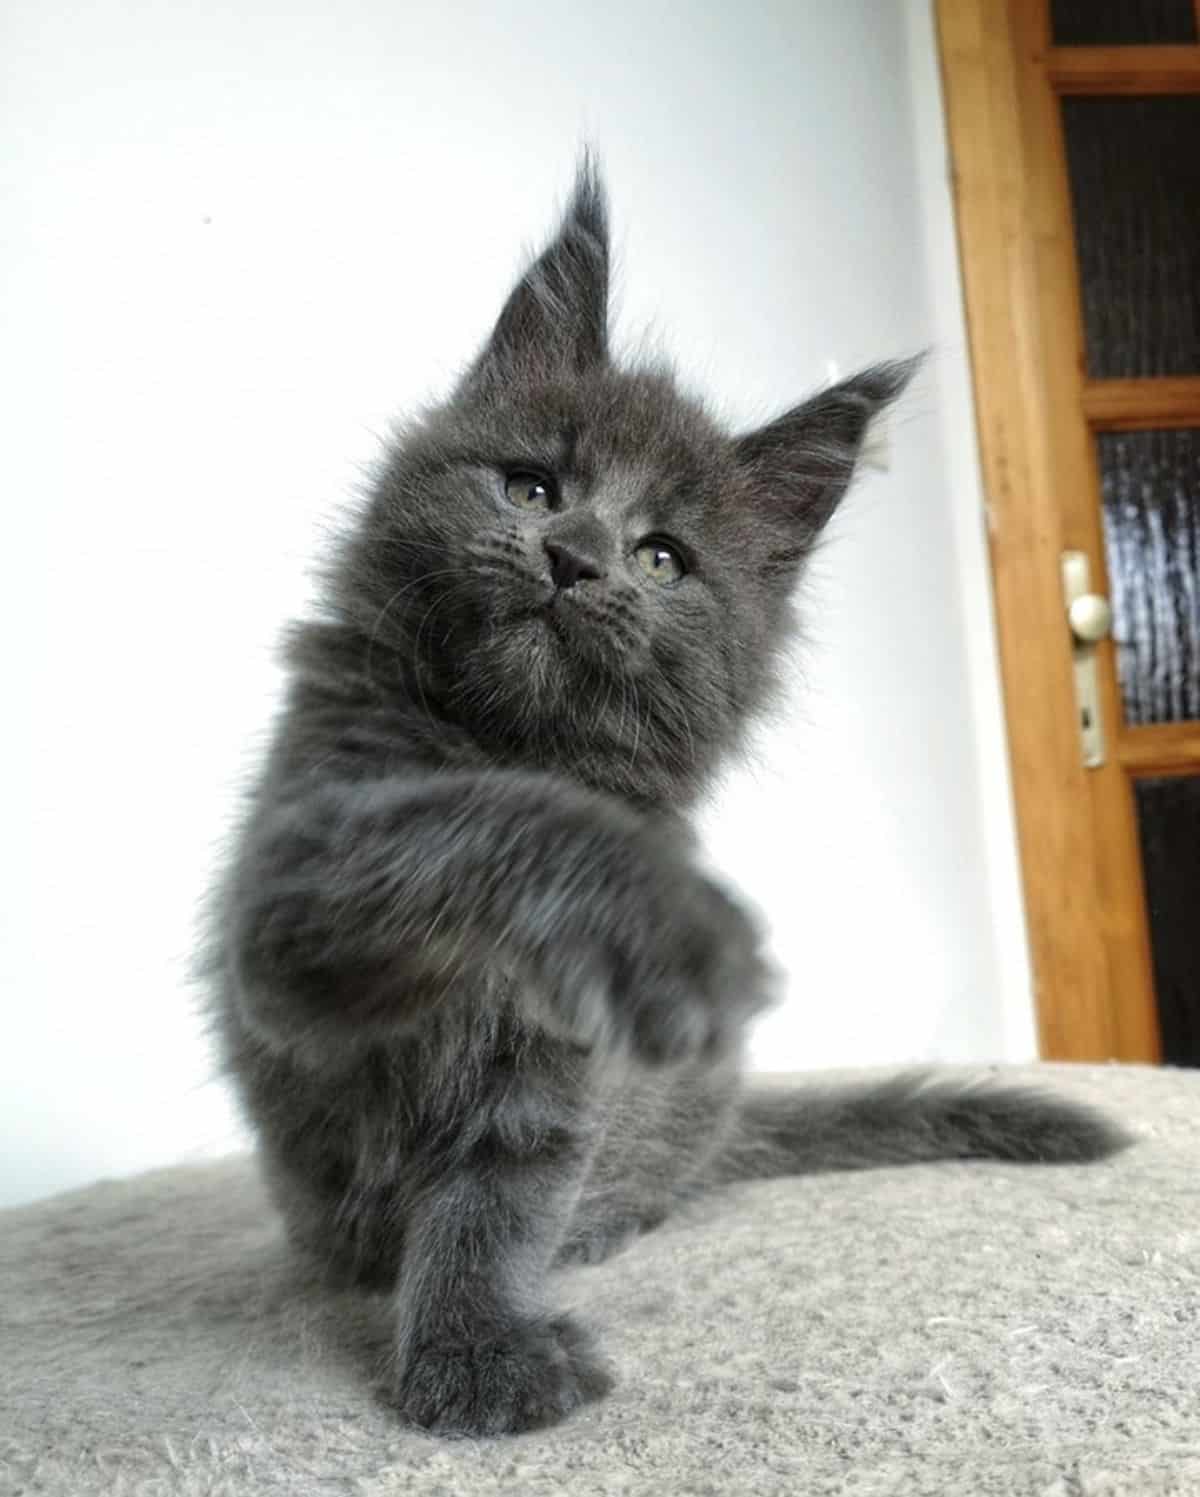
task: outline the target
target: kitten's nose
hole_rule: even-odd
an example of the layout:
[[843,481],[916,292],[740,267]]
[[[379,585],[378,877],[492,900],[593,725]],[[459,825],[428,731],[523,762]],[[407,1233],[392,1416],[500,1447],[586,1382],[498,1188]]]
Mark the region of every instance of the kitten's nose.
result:
[[605,574],[603,566],[597,554],[577,541],[570,544],[547,540],[543,545],[549,560],[551,577],[557,590],[570,589],[580,581],[601,579]]

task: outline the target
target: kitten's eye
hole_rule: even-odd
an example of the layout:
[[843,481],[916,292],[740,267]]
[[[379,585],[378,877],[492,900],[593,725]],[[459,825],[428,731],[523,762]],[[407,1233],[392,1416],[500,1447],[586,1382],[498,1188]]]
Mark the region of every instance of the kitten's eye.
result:
[[514,472],[507,476],[505,485],[507,496],[512,503],[518,507],[531,510],[548,510],[554,507],[556,496],[552,483],[541,475],[527,472]]
[[643,572],[658,584],[665,586],[675,585],[685,574],[687,569],[678,552],[669,544],[661,540],[652,538],[644,541],[637,548],[636,557]]

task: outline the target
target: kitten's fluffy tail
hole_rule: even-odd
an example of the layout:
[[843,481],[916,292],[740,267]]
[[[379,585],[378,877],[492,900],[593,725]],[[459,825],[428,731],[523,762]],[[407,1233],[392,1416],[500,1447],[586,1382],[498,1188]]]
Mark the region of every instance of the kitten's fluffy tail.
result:
[[856,1086],[748,1091],[742,1102],[739,1125],[716,1165],[714,1183],[935,1161],[985,1159],[1032,1163],[1081,1163],[1105,1158],[1128,1146],[1134,1138],[1096,1109],[1029,1088],[987,1080],[935,1079],[921,1072]]

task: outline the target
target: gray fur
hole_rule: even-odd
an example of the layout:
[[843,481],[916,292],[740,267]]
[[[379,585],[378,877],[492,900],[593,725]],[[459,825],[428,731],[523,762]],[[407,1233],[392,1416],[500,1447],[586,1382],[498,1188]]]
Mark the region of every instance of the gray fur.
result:
[[[215,905],[208,964],[223,1055],[259,1137],[264,1166],[293,1239],[339,1279],[394,1293],[396,1337],[382,1392],[409,1421],[447,1434],[498,1434],[556,1421],[611,1381],[585,1329],[548,1309],[543,1281],[555,1261],[600,1258],[703,1187],[735,1177],[941,1158],[1091,1159],[1120,1145],[1118,1132],[1083,1110],[1009,1091],[914,1083],[846,1096],[743,1097],[737,1058],[747,1023],[770,997],[758,931],[736,900],[697,869],[687,815],[767,699],[790,626],[794,583],[849,481],[869,419],[900,393],[911,367],[881,365],[811,399],[759,431],[732,438],[659,367],[618,368],[607,349],[608,244],[602,188],[586,163],[558,234],[514,289],[490,340],[450,399],[401,432],[327,568],[322,612],[291,631],[287,701]],[[645,536],[670,537],[690,569],[673,587],[652,581],[632,554]],[[513,470],[542,473],[561,490],[555,510],[517,509],[505,489]],[[550,577],[559,552],[575,559],[557,591]]]

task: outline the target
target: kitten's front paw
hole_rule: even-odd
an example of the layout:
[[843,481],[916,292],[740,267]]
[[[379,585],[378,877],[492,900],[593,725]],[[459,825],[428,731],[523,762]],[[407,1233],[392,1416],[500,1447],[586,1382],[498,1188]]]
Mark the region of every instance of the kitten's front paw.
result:
[[773,976],[762,953],[758,928],[742,907],[709,880],[699,877],[682,892],[671,922],[658,933],[658,947],[644,972],[633,974],[627,990],[615,998],[629,1020],[633,1050],[643,1062],[654,1065],[677,1063],[703,1055],[721,1054],[735,1046],[749,1019],[768,1004]]
[[589,1332],[566,1316],[515,1327],[498,1336],[469,1343],[426,1343],[394,1374],[387,1399],[410,1423],[440,1435],[477,1436],[515,1433],[557,1423],[581,1404],[600,1398],[612,1387],[613,1378],[595,1351]]

